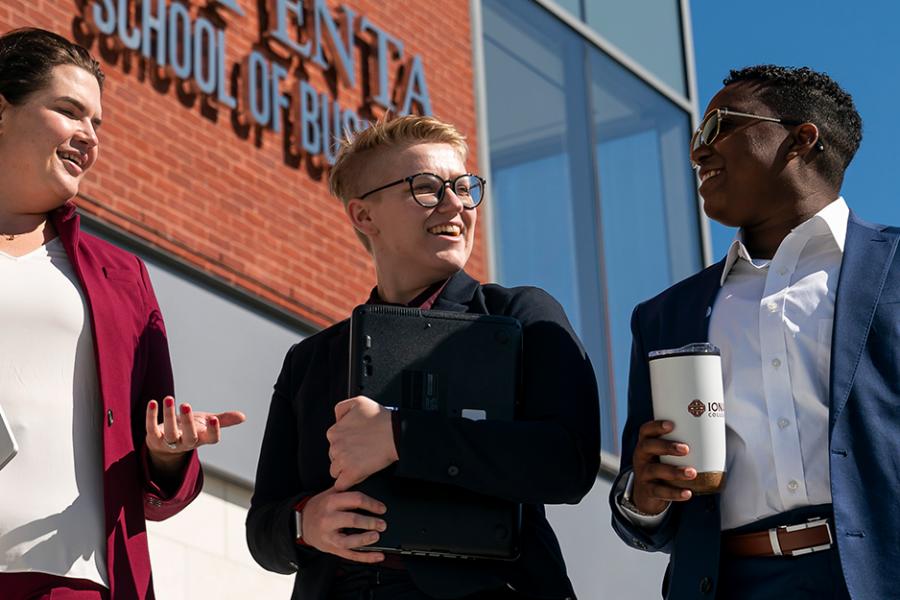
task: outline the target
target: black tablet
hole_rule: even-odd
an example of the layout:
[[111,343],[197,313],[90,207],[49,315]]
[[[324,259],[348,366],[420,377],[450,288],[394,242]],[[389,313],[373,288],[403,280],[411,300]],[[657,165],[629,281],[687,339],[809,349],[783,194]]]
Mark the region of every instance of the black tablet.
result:
[[[354,310],[351,318],[349,396],[365,395],[387,407],[438,412],[447,418],[509,420],[515,419],[521,383],[522,324],[510,317],[424,310],[384,305],[361,305]],[[521,513],[520,504],[486,496],[459,487],[397,477],[388,469],[370,477],[355,488],[385,503],[390,509],[383,517],[389,525],[376,544],[358,549],[393,553],[460,558],[514,559],[518,556]]]

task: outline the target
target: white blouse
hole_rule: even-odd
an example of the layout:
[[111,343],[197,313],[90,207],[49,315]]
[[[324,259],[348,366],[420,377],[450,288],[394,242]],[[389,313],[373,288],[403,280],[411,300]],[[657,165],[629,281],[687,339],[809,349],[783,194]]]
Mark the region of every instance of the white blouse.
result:
[[0,400],[20,447],[19,453],[0,473],[0,572],[37,572],[89,580],[108,587],[103,492],[102,416],[90,319],[82,290],[59,238],[24,256],[14,258],[0,251]]

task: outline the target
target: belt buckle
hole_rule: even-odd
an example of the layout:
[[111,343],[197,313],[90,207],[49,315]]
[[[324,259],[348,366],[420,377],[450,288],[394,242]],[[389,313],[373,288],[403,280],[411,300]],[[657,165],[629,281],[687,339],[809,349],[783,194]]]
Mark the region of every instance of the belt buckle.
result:
[[781,530],[787,533],[817,527],[824,526],[828,536],[828,543],[816,546],[789,551],[787,555],[794,556],[800,556],[830,549],[834,543],[828,520],[821,517],[815,517],[809,519],[806,523],[782,526],[768,530],[769,537],[774,555],[779,556],[783,555],[777,535],[777,531]]

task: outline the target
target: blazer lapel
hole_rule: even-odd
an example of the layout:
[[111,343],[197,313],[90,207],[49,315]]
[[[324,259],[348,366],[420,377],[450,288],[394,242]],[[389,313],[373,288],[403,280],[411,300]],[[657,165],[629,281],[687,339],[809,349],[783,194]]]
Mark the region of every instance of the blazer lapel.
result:
[[830,435],[838,416],[847,402],[879,299],[900,238],[897,233],[889,232],[860,220],[851,212],[849,219],[843,259],[836,294],[832,346],[830,393]]
[[690,310],[695,313],[685,320],[687,326],[697,330],[691,332],[690,339],[709,341],[709,328],[713,307],[721,287],[721,279],[726,259],[722,259],[706,271],[705,275],[697,287],[698,296]]
[[709,325],[714,303],[721,286],[720,282],[725,263],[724,259],[694,276],[692,285],[678,287],[672,299],[677,305],[672,323],[663,324],[658,342],[660,347],[648,347],[647,351],[675,348],[686,344],[704,342],[709,340]]
[[471,303],[480,285],[477,281],[461,270],[456,273],[452,276],[432,307],[435,310],[439,310],[453,312],[468,312]]
[[[80,217],[76,212],[74,204],[69,202],[49,214],[58,234],[81,287],[91,324],[98,381],[103,412],[118,408],[109,405],[116,394],[107,393],[108,382],[106,376],[111,348],[115,348],[119,326],[113,318],[104,315],[110,303],[105,293],[106,283],[96,270],[85,269],[79,247],[80,229]],[[104,434],[108,432],[108,428],[103,428]]]
[[329,378],[329,395],[331,400],[336,403],[348,398],[349,370],[349,344],[350,338],[349,334],[350,326],[348,320],[341,324],[341,330],[330,340],[328,349],[329,355],[329,368],[327,372],[337,375]]

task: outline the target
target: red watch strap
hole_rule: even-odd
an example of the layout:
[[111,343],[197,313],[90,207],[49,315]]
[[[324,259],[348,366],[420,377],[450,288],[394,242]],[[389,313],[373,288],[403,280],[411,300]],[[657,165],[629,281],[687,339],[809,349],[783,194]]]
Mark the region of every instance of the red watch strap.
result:
[[[294,507],[294,512],[301,512],[305,506],[312,497],[313,496],[307,496],[299,501]],[[302,536],[295,540],[297,544],[305,546],[310,546],[303,540]]]

